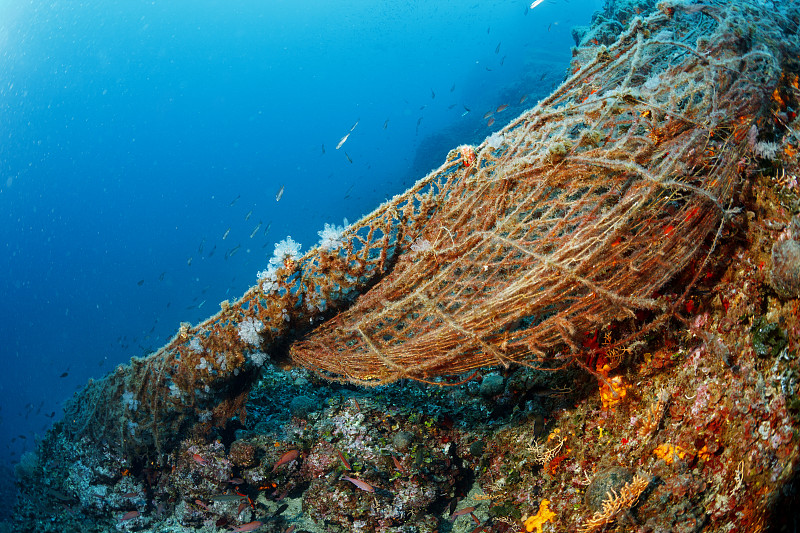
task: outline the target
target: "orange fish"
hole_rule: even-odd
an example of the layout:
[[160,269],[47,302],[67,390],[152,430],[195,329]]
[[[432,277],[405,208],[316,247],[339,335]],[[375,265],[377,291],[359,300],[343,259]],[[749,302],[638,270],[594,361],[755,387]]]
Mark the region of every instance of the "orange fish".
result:
[[458,510],[452,513],[450,519],[453,520],[459,516],[467,514],[471,514],[475,509],[475,508],[476,507],[473,506]]
[[347,470],[352,470],[350,463],[349,463],[341,452],[342,451],[337,450],[337,453],[344,466]]
[[495,119],[494,118],[490,118],[487,123],[487,126],[490,127],[495,123]]
[[119,520],[121,521],[125,521],[133,519],[139,516],[140,516],[140,512],[136,510],[132,511],[130,511],[121,516]]
[[392,460],[393,458],[394,465],[397,471],[405,473],[407,471],[406,469],[398,459],[396,456],[392,455]]
[[347,476],[342,476],[341,479],[347,480],[354,484],[358,488],[367,492],[374,493],[375,491],[374,487],[364,481]]
[[287,452],[283,454],[280,458],[275,464],[272,471],[275,472],[278,467],[291,462],[298,458],[299,454],[300,454],[299,450],[294,449]]

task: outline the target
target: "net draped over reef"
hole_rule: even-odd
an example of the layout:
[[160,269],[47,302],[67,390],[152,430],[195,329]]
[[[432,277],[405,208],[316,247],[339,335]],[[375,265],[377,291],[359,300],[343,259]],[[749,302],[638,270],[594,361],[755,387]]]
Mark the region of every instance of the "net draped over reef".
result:
[[223,302],[221,312],[196,326],[185,325],[164,348],[88,385],[70,401],[63,426],[68,435],[100,439],[122,452],[161,453],[179,440],[182,430],[199,423],[222,423],[242,409],[262,351],[269,353],[288,344],[291,361],[331,379],[375,386],[403,378],[426,380],[492,365],[522,364],[552,368],[567,364],[579,353],[583,335],[642,310],[664,315],[669,304],[653,295],[691,261],[702,257],[726,220],[744,156],[756,137],[758,120],[780,75],[780,28],[749,3],[680,4],[666,2],[646,18],[635,18],[607,43],[578,47],[568,78],[552,94],[478,146],[463,146],[452,150],[442,166],[345,230],[336,246],[317,247],[299,259],[287,255],[236,303]]

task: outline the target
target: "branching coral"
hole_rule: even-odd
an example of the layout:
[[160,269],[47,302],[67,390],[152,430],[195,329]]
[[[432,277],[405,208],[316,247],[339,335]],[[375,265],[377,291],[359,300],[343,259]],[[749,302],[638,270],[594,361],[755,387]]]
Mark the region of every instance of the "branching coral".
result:
[[651,481],[637,474],[631,481],[627,483],[620,489],[619,493],[612,489],[607,494],[602,504],[602,509],[594,513],[592,517],[587,520],[579,530],[580,533],[591,533],[600,529],[614,522],[622,512],[627,512],[634,506],[641,495],[648,486]]

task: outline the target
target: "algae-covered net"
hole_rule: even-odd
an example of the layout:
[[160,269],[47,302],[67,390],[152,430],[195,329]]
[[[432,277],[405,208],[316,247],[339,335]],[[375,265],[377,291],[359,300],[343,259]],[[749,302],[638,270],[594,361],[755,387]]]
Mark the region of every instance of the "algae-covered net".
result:
[[553,368],[574,360],[584,334],[644,309],[663,315],[670,304],[654,294],[691,261],[724,224],[747,145],[755,140],[756,122],[779,77],[780,28],[751,5],[662,3],[650,16],[628,20],[626,29],[603,44],[595,42],[577,49],[570,75],[555,92],[478,146],[455,148],[441,167],[304,256],[278,253],[255,286],[236,303],[223,303],[221,312],[196,326],[184,325],[172,341],[155,353],[90,384],[70,402],[64,424],[67,434],[101,439],[128,452],[159,452],[178,440],[182,429],[197,423],[221,423],[242,408],[262,350],[274,354],[288,343],[291,360],[328,378],[375,386],[402,378],[425,380],[491,365],[523,364]]

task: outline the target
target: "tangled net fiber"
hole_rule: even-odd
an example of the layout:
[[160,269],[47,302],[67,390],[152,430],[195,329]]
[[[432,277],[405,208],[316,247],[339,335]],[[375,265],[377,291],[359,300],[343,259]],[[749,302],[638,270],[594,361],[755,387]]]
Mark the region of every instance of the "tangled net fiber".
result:
[[[220,313],[195,326],[184,324],[167,346],[83,388],[71,401],[63,424],[67,435],[103,440],[119,451],[151,456],[173,446],[184,429],[196,424],[222,424],[243,408],[250,383],[257,374],[256,353],[288,346],[291,361],[331,379],[375,386],[403,378],[428,381],[437,376],[458,374],[489,365],[522,364],[551,369],[575,361],[584,334],[645,309],[665,317],[672,303],[653,296],[692,260],[702,258],[726,221],[742,161],[754,137],[756,123],[780,75],[781,26],[749,2],[696,4],[664,3],[646,18],[632,18],[626,29],[603,44],[578,47],[570,76],[549,96],[477,147],[464,146],[450,152],[444,165],[345,230],[337,246],[318,247],[300,258],[285,257],[236,303],[223,302]],[[258,334],[256,341],[241,332],[244,324]]]

